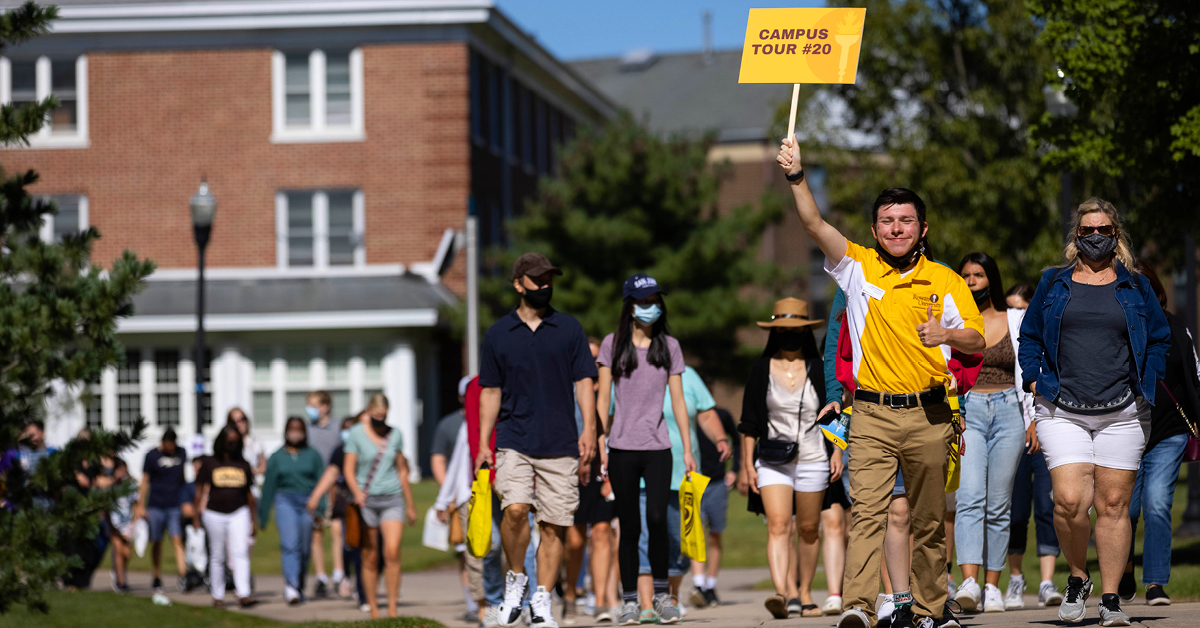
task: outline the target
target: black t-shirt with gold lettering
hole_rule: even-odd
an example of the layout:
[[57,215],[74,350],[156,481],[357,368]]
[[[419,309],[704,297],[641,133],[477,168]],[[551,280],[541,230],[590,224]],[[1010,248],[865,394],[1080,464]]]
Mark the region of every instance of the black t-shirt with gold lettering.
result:
[[254,471],[245,460],[219,461],[213,458],[208,458],[201,467],[196,479],[196,485],[210,484],[207,503],[207,508],[215,512],[229,514],[244,506],[248,506],[248,494]]

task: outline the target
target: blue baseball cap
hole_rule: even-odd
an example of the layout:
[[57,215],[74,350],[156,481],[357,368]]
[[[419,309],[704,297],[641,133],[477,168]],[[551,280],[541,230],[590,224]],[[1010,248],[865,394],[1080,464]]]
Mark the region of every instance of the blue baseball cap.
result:
[[666,291],[662,290],[656,280],[643,273],[638,273],[631,276],[624,282],[623,291],[623,298],[627,299],[631,298],[638,300],[646,298],[654,294],[659,293],[666,294]]

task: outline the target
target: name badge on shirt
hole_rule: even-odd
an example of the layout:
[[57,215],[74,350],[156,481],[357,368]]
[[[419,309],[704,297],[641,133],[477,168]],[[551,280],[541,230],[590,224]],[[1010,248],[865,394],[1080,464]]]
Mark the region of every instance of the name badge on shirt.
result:
[[863,293],[877,300],[881,300],[885,294],[885,290],[868,282],[864,282]]

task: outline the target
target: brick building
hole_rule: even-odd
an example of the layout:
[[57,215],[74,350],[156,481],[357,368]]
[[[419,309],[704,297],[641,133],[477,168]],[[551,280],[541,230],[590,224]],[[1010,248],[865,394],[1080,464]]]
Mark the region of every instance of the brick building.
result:
[[[102,233],[92,258],[103,265],[127,249],[159,265],[119,332],[129,359],[90,384],[92,404],[70,403],[80,390],[60,398],[50,414],[51,442],[62,442],[84,425],[123,426],[144,415],[152,427],[143,447],[153,446],[167,425],[186,435],[196,432],[194,339],[197,260],[187,200],[205,178],[219,204],[207,253],[208,409],[200,427],[209,442],[231,407],[244,407],[269,452],[279,444],[285,417],[303,414],[304,392],[321,387],[333,393],[335,417],[358,411],[372,392],[384,392],[392,402],[389,421],[403,431],[409,457],[453,398],[453,382],[462,371],[460,347],[444,338],[439,310],[463,294],[465,273],[455,237],[472,205],[479,217],[481,246],[503,242],[502,222],[533,191],[538,177],[553,172],[557,148],[581,126],[612,117],[613,104],[484,0],[358,0],[336,3],[307,0],[60,0],[60,18],[49,35],[0,52],[0,101],[18,103],[56,95],[62,104],[29,147],[4,147],[0,162],[7,171],[35,168],[42,176],[34,191],[58,200],[60,212],[42,228],[47,240],[92,225]],[[137,472],[142,456],[134,454],[129,461]]]

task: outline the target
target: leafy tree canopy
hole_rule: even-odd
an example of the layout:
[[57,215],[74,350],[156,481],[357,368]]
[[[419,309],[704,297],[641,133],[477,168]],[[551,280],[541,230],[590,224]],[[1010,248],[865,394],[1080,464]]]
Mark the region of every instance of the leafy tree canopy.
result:
[[[79,384],[97,379],[103,368],[116,364],[123,352],[115,337],[116,318],[131,315],[131,298],[155,266],[127,252],[106,271],[89,264],[90,251],[99,233],[93,228],[55,244],[42,241],[37,234],[45,217],[57,211],[52,203],[27,191],[39,180],[35,171],[9,173],[0,168],[0,365],[0,614],[16,603],[46,611],[43,594],[70,567],[80,563],[63,550],[76,540],[95,537],[101,516],[128,487],[119,486],[104,490],[81,490],[80,471],[99,468],[100,456],[124,450],[140,437],[143,426],[140,420],[130,433],[93,433],[89,439],[78,439],[29,470],[21,462],[21,450],[30,444],[21,435],[28,425],[43,416],[47,399],[77,396]],[[0,110],[0,145],[20,144],[39,130],[57,103],[50,98],[21,108],[5,105]],[[45,33],[57,9],[39,7],[31,2],[0,16],[0,48]]]

